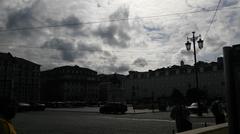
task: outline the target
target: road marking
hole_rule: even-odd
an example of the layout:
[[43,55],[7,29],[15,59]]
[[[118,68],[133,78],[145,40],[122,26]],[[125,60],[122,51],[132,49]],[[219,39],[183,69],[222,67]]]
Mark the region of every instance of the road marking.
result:
[[167,122],[172,123],[176,121],[172,120],[168,120],[154,119],[146,119],[132,118],[124,118],[110,117],[106,116],[104,117],[99,117],[101,118],[108,119],[112,119],[125,120],[141,121],[149,121],[162,122]]
[[[100,117],[98,118],[108,119],[112,119],[125,120],[140,121],[144,121],[148,122],[146,121],[150,122],[154,121],[155,122],[162,122],[175,123],[175,120],[170,120],[156,119],[147,119],[133,118],[123,118],[125,117],[121,118],[115,117],[103,116],[105,117]],[[193,124],[204,125],[204,122],[192,122]],[[207,121],[207,125],[210,126],[215,124],[216,123],[208,122]]]

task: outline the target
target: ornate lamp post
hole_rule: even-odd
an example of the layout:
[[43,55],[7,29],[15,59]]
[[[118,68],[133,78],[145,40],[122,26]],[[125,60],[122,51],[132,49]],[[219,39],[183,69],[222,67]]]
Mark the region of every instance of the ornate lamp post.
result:
[[196,41],[199,37],[199,40],[197,42],[200,49],[204,48],[203,47],[203,40],[201,39],[201,35],[197,36],[195,36],[195,32],[191,32],[193,33],[193,37],[191,38],[187,37],[187,42],[185,43],[186,47],[186,48],[189,52],[191,49],[191,45],[190,41],[194,42],[193,43],[194,57],[194,65],[195,75],[196,79],[195,77],[196,83],[196,88],[197,90],[199,86],[198,85],[198,73],[197,66],[196,61],[197,63],[196,52],[196,47],[195,43],[196,45]]
[[[195,36],[195,32],[192,32],[193,36],[191,38],[187,37],[187,42],[185,43],[186,47],[186,48],[189,52],[191,49],[191,45],[190,41],[194,42],[193,43],[194,57],[194,68],[195,74],[196,90],[200,89],[199,88],[198,77],[198,68],[196,62],[197,62],[196,53],[196,40],[198,40],[197,42],[200,50],[201,49],[203,48],[203,40],[201,39],[201,35],[197,36]],[[200,107],[200,103],[198,98],[197,100],[198,106],[198,115],[201,116],[202,114]]]

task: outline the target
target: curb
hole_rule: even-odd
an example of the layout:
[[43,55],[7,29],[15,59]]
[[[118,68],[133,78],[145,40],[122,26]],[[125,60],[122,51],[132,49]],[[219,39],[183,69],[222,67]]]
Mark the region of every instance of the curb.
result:
[[194,115],[190,115],[190,118],[214,118],[214,116],[209,116],[211,115],[207,116],[202,116]]
[[[44,111],[48,111],[63,112],[72,112],[87,113],[99,113],[99,111],[89,111],[79,110],[75,110],[61,109],[47,109]],[[142,114],[151,113],[153,112],[127,112],[124,114]],[[159,112],[155,112],[153,113],[157,113]]]

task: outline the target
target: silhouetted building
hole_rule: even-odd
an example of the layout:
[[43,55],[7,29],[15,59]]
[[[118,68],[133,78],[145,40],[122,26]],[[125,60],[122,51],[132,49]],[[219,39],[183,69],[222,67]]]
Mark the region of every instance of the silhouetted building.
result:
[[40,65],[37,64],[21,58],[15,57],[14,57],[9,53],[0,53],[0,95],[3,96],[8,96],[16,99],[19,101],[26,102],[39,101],[40,89]]
[[118,74],[114,74],[108,75],[100,74],[102,75],[98,75],[99,85],[99,101],[104,102],[125,102],[125,91],[122,86],[122,83],[126,76]]
[[98,98],[97,76],[97,72],[94,71],[86,68],[82,68],[78,66],[61,66],[63,67],[58,67],[51,70],[49,70],[41,72],[41,82],[42,86],[41,91],[41,100],[44,101],[85,101],[90,103],[94,103],[97,102]]
[[[152,93],[154,93],[155,101],[158,97],[165,96],[169,96],[173,89],[177,89],[181,91],[181,92],[185,94],[187,90],[191,88],[195,88],[195,78],[194,67],[189,65],[185,65],[182,61],[180,66],[175,65],[170,67],[158,69],[153,71],[149,70],[148,72],[144,72],[130,71],[128,77],[124,82],[123,86],[127,93],[127,101],[131,101],[134,96],[135,100],[146,98],[151,98]],[[200,89],[205,91],[208,95],[212,97],[219,96],[224,96],[224,83],[223,66],[223,62],[222,58],[218,58],[218,61],[209,63],[202,62],[198,62],[199,86]]]

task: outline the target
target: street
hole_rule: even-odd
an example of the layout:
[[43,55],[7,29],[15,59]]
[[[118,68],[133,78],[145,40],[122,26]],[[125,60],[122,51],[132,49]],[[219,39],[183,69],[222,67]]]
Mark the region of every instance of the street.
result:
[[[67,111],[55,111],[48,110],[41,112],[32,112],[18,113],[16,117],[13,122],[17,130],[18,134],[172,134],[173,129],[175,129],[175,122],[169,118],[169,112],[146,113],[134,114],[135,113],[129,114],[119,115],[94,113],[87,112]],[[194,117],[190,119],[193,123],[193,127],[195,128],[204,126],[204,122],[207,122],[208,125],[213,125],[215,119],[211,118],[200,118]]]

